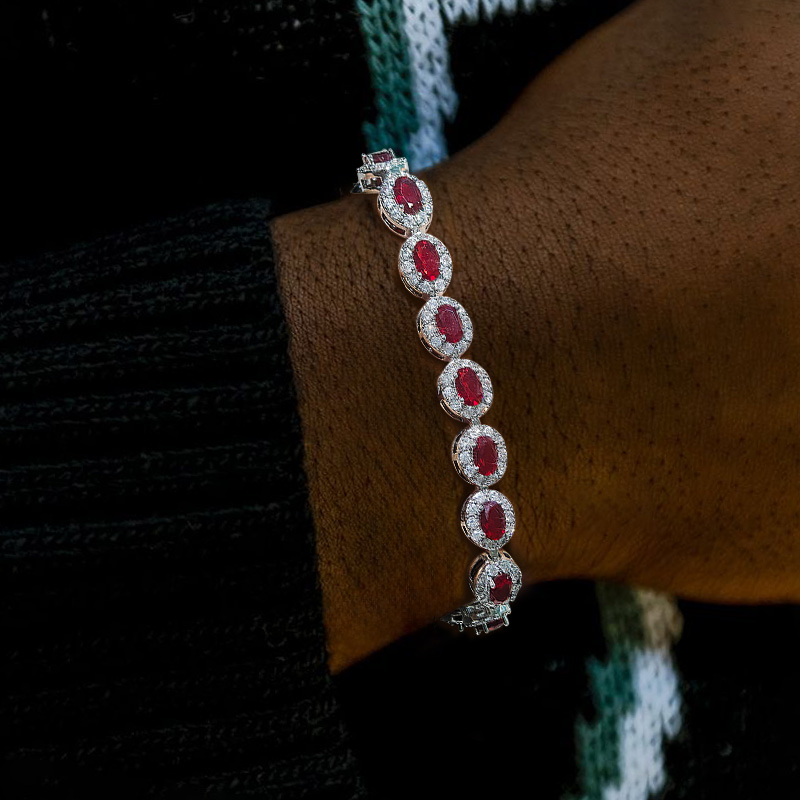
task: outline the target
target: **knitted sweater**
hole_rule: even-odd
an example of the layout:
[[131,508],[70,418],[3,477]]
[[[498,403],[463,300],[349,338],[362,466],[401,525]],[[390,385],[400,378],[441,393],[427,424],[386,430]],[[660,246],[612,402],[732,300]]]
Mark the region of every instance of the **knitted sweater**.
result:
[[[26,4],[13,0],[0,13],[6,152],[25,168],[4,175],[0,264],[0,560],[5,598],[5,753],[0,784],[4,797],[443,797],[497,793],[499,767],[506,787],[545,798],[623,800],[788,797],[797,793],[796,718],[800,703],[792,633],[798,629],[798,610],[713,608],[642,590],[577,583],[537,587],[518,600],[514,626],[485,640],[450,637],[434,626],[381,652],[332,681],[327,673],[313,537],[302,466],[302,444],[267,224],[270,215],[333,197],[351,178],[353,159],[367,147],[392,146],[409,155],[415,169],[434,163],[490,127],[540,67],[626,0],[357,0],[101,3]],[[488,675],[501,662],[517,712],[474,723],[475,674]],[[319,154],[338,154],[312,184],[296,180],[296,163]],[[476,767],[470,745],[504,745],[505,758]]]
[[0,507],[7,614],[5,797],[304,796],[310,785],[324,797],[355,796],[358,784],[324,663],[324,641],[310,520],[284,324],[274,286],[265,201],[219,203],[60,252],[14,262],[3,272],[1,480]]

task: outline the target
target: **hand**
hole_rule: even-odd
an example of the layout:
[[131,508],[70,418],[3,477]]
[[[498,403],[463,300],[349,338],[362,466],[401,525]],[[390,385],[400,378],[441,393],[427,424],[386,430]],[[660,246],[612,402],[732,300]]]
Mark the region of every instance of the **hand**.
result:
[[[800,137],[797,60],[800,12],[795,3],[760,0],[643,0],[583,40],[537,78],[499,126],[451,161],[423,175],[434,196],[434,233],[454,255],[454,275],[448,294],[461,301],[474,320],[475,339],[467,355],[489,370],[497,394],[486,420],[505,436],[510,453],[508,473],[498,486],[516,507],[519,529],[508,547],[530,581],[582,576],[626,580],[710,601],[800,600]],[[299,391],[332,667],[334,671],[461,604],[466,598],[465,573],[477,550],[459,533],[458,512],[467,492],[449,464],[449,445],[460,427],[438,409],[434,382],[443,365],[425,354],[413,330],[419,302],[403,291],[395,273],[399,245],[364,198],[348,198],[285,217],[274,223],[281,282]]]

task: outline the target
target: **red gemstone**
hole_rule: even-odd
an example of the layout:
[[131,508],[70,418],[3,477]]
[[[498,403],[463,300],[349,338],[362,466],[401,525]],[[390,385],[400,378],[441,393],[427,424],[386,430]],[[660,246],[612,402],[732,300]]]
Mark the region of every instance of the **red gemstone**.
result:
[[372,161],[375,163],[384,163],[392,160],[392,155],[388,150],[384,150],[372,154]]
[[496,472],[498,464],[497,465],[498,454],[496,445],[492,438],[485,436],[479,436],[473,449],[473,461],[480,474],[486,476],[490,476]]
[[441,305],[436,312],[435,319],[435,323],[441,335],[450,343],[456,343],[462,340],[463,334],[463,330],[461,321],[455,308],[449,305]]
[[431,281],[435,280],[439,277],[440,271],[440,257],[436,248],[430,241],[424,240],[420,240],[415,245],[413,251],[413,258],[416,269],[424,279]]
[[455,387],[457,392],[467,406],[476,406],[483,400],[483,389],[479,378],[473,369],[466,367],[458,370],[455,382]]
[[494,578],[494,585],[489,592],[490,599],[497,604],[501,604],[507,602],[511,594],[513,586],[511,577],[506,573],[501,573]]
[[415,214],[421,211],[423,207],[423,203],[420,190],[416,183],[408,176],[400,176],[394,182],[393,189],[395,201],[400,205],[405,213],[410,214]]
[[503,508],[500,503],[493,501],[487,501],[482,507],[479,518],[480,526],[486,537],[491,540],[496,541],[500,539],[505,535],[506,529],[506,518]]
[[503,617],[499,617],[501,618],[490,621],[486,624],[488,633],[489,632],[496,630],[505,626],[505,621]]

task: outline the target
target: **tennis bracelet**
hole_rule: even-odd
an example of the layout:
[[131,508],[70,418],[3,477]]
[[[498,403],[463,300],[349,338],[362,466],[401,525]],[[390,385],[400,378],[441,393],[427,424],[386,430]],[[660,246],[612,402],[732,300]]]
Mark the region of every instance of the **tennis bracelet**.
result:
[[395,233],[405,238],[400,250],[398,267],[402,282],[411,293],[426,300],[417,316],[416,327],[422,343],[431,354],[447,362],[437,381],[438,396],[442,408],[455,419],[468,424],[453,440],[452,460],[457,473],[475,488],[465,501],[461,513],[461,527],[469,540],[485,551],[476,558],[469,569],[469,584],[475,599],[441,619],[460,630],[473,629],[478,635],[509,625],[510,605],[521,587],[521,570],[503,547],[514,534],[515,516],[512,505],[504,495],[490,487],[502,478],[507,466],[507,449],[503,438],[497,430],[480,422],[493,401],[493,388],[488,374],[479,364],[463,357],[473,338],[473,323],[460,303],[444,295],[452,275],[452,259],[444,243],[427,233],[433,214],[432,196],[424,182],[409,172],[407,160],[396,156],[391,148],[363,155],[353,193],[377,193],[377,205],[382,221]]

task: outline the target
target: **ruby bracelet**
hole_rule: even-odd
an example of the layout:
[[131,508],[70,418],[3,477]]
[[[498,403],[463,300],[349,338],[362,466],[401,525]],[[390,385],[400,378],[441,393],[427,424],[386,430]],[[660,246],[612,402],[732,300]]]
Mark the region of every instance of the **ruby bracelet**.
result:
[[432,196],[424,182],[409,172],[407,160],[396,156],[390,148],[363,155],[353,193],[377,193],[377,205],[382,220],[395,233],[406,238],[400,249],[398,267],[402,282],[411,293],[426,300],[417,316],[416,326],[421,342],[431,354],[447,362],[436,383],[441,407],[454,419],[469,424],[453,439],[452,460],[458,474],[475,488],[465,501],[461,513],[461,528],[470,541],[484,550],[471,564],[468,578],[474,599],[441,619],[461,630],[471,629],[478,633],[487,633],[509,624],[510,605],[521,588],[521,570],[503,548],[515,531],[515,514],[510,501],[501,493],[491,488],[505,473],[507,462],[506,444],[499,432],[480,421],[493,401],[493,388],[487,372],[475,362],[462,357],[473,340],[473,325],[465,309],[455,300],[444,295],[452,275],[452,259],[445,245],[427,232],[433,216]]

